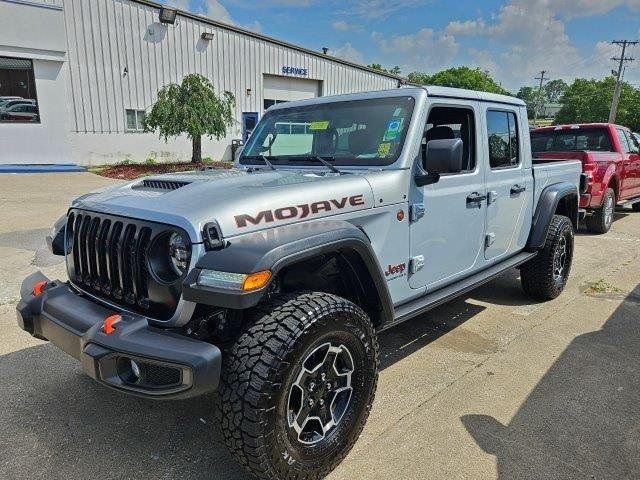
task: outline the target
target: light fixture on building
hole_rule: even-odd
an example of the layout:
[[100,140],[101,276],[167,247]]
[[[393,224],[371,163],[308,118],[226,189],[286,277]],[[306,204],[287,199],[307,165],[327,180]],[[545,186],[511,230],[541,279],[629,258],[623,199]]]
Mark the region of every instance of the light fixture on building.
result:
[[246,94],[247,96],[251,96],[252,92],[252,89],[251,88],[247,88],[246,90]]
[[214,34],[210,32],[204,32],[200,35],[203,40],[210,41],[214,39]]
[[323,54],[327,55],[327,54],[329,50],[329,48],[327,47],[322,47],[322,50]]
[[177,14],[177,10],[172,8],[165,7],[161,7],[159,15],[159,21],[164,24],[175,24]]

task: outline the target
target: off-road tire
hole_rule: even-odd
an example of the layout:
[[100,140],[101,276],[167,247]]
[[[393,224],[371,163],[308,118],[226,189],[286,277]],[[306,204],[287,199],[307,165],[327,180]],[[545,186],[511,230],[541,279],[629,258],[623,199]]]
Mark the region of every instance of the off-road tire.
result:
[[[222,373],[216,404],[216,413],[224,440],[237,461],[258,478],[273,480],[313,480],[323,478],[339,464],[356,442],[368,417],[374,398],[378,375],[378,345],[373,325],[364,311],[347,300],[331,294],[314,292],[278,295],[260,304],[250,312],[246,327],[233,346],[224,352]],[[289,423],[291,386],[296,379],[309,352],[333,339],[349,348],[354,367],[350,380],[353,389],[343,416],[318,444],[310,446],[293,437]]]
[[635,212],[640,212],[640,201],[633,204],[632,205],[632,210]]
[[[535,299],[545,301],[558,297],[565,287],[571,269],[574,241],[574,230],[569,218],[559,215],[554,215],[549,228],[544,246],[533,259],[522,265],[520,270],[522,287],[526,294]],[[563,244],[566,246],[566,256],[564,265],[561,275],[557,275],[557,267],[558,255]]]
[[616,201],[614,189],[607,188],[604,193],[602,206],[594,211],[591,215],[586,217],[585,221],[588,231],[592,233],[603,234],[608,232],[612,225]]

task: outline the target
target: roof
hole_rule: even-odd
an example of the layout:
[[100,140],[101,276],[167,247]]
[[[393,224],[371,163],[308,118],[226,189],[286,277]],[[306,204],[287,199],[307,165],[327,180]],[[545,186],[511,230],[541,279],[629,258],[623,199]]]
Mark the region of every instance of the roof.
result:
[[519,106],[526,106],[526,103],[522,100],[516,97],[486,92],[463,89],[437,86],[427,86],[423,87],[426,89],[429,96],[453,98],[461,98],[465,99],[483,101],[500,103]]
[[411,96],[417,99],[425,95],[428,97],[440,97],[478,101],[482,101],[519,106],[526,106],[525,102],[515,97],[463,89],[445,87],[429,86],[422,87],[412,86],[408,86],[400,88],[374,91],[352,93],[320,97],[283,103],[272,106],[269,110],[287,109],[293,106],[300,106],[321,104],[339,101],[350,101],[374,98],[384,98],[394,96]]
[[[235,32],[272,43],[299,51],[303,53],[358,69],[403,82],[407,81],[403,77],[395,75],[335,57],[311,50],[301,46],[290,43],[232,25],[221,22],[199,15],[193,14],[184,10],[176,9],[179,15],[199,21],[220,28]],[[130,1],[159,9],[168,6],[149,0],[132,0]]]
[[542,127],[538,127],[532,131],[539,131],[560,130],[576,128],[607,128],[610,126],[627,130],[630,128],[620,125],[603,122],[597,123],[579,123],[571,124],[553,125]]

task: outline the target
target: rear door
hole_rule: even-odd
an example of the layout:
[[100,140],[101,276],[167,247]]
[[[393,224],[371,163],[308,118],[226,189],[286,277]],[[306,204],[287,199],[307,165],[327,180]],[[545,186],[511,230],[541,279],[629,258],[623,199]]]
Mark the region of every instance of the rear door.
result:
[[486,105],[484,114],[486,119],[486,133],[483,145],[489,165],[485,174],[487,194],[485,245],[485,260],[492,260],[513,252],[517,247],[517,241],[523,222],[523,215],[527,190],[521,142],[520,130],[527,127],[518,124],[518,108],[514,107]]

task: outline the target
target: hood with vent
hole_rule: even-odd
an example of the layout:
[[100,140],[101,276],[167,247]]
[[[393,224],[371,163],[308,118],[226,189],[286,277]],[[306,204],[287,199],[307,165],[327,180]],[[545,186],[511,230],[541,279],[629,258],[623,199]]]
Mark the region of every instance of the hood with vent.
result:
[[365,177],[358,173],[343,175],[327,172],[304,170],[266,170],[252,171],[231,169],[152,176],[84,195],[73,202],[72,207],[127,217],[136,218],[179,226],[189,232],[192,242],[202,242],[201,231],[205,224],[213,221],[217,221],[225,238],[285,224],[331,216],[356,210],[372,208],[374,204],[372,189]]

